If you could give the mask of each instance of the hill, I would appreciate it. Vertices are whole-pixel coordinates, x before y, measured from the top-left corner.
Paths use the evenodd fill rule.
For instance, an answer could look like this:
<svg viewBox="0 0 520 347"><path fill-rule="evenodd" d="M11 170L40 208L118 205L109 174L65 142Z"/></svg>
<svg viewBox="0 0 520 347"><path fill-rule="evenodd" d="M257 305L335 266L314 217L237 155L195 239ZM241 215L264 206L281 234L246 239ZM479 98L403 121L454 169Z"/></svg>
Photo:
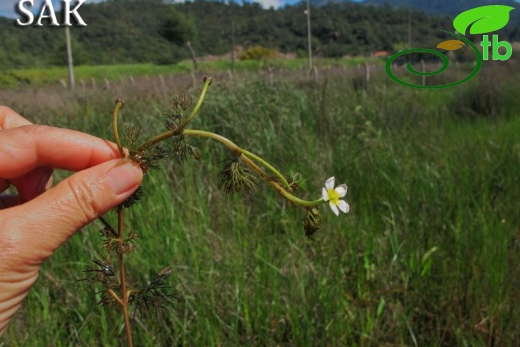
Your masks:
<svg viewBox="0 0 520 347"><path fill-rule="evenodd" d="M71 28L75 64L104 64L143 63L170 64L189 57L190 53L186 46L187 40L198 56L226 54L232 50L233 42L246 48L259 45L282 52L305 56L307 49L307 29L304 3L276 10L264 9L257 3L238 4L199 0L177 4L163 4L160 0L148 1L113 0L108 2L84 4L80 13L89 26ZM315 56L334 57L368 55L377 51L393 51L402 48L407 43L409 10L400 7L367 5L349 2L338 4L333 3L312 9L312 45ZM13 20L0 18L0 68L65 65L65 49L63 28L39 27L16 27ZM451 28L451 19L445 16L431 15L413 9L411 25L413 45L431 46L436 44L442 35L438 29ZM509 34L510 41L520 37L520 29ZM170 42L164 36L166 22L169 26Z"/></svg>
<svg viewBox="0 0 520 347"><path fill-rule="evenodd" d="M358 0L357 3L368 5L376 5L380 6L385 5L389 5L393 7L403 7L415 9L423 11L429 14L440 15L445 15L453 17L466 10L477 7L497 4L509 6L516 8L520 8L520 1L510 0L459 0L455 1L451 0L431 0L427 1L421 0ZM324 6L331 3L340 4L347 2L351 2L353 0L311 0L311 5L318 7ZM520 14L513 13L516 21L520 20Z"/></svg>
<svg viewBox="0 0 520 347"><path fill-rule="evenodd" d="M399 7L407 7L421 10L431 14L435 14L448 15L453 17L466 10L477 7L497 4L520 8L520 4L518 2L511 0L459 0L455 1L451 0L431 0L427 1L421 0L365 0L364 4L372 4L381 5L388 4ZM515 16L518 21L519 16Z"/></svg>

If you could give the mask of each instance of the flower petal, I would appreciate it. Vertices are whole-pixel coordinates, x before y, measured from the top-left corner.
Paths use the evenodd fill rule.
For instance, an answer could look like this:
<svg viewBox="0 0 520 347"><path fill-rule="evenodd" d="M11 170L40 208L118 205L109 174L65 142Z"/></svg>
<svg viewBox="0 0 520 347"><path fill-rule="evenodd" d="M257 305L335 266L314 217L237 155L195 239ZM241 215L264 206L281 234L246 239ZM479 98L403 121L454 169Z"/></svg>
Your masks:
<svg viewBox="0 0 520 347"><path fill-rule="evenodd" d="M329 196L326 188L322 188L322 197L324 201L329 201Z"/></svg>
<svg viewBox="0 0 520 347"><path fill-rule="evenodd" d="M335 188L335 190L339 195L339 197L344 197L347 193L347 185L345 184L341 184L341 185Z"/></svg>
<svg viewBox="0 0 520 347"><path fill-rule="evenodd" d="M348 202L347 204L344 200L340 200L338 206L341 211L345 213L348 213L349 211L349 207Z"/></svg>
<svg viewBox="0 0 520 347"><path fill-rule="evenodd" d="M333 177L335 176L331 177L325 182L325 186L327 189L327 190L335 188L334 187L335 181L335 177Z"/></svg>
<svg viewBox="0 0 520 347"><path fill-rule="evenodd" d="M331 209L336 216L339 216L339 212L338 207L331 202L329 202L329 205Z"/></svg>

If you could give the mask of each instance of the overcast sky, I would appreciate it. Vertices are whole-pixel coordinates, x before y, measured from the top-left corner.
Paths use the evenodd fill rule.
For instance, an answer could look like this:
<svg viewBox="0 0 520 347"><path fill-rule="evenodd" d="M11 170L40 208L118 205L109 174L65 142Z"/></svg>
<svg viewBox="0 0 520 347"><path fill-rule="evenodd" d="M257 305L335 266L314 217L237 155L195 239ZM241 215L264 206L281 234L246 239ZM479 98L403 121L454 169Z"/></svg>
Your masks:
<svg viewBox="0 0 520 347"><path fill-rule="evenodd" d="M12 18L18 18L21 16L15 12L15 7L19 2L19 0L0 0L0 16ZM271 7L278 8L287 4L294 4L300 0L253 0L259 3L265 8L269 8ZM61 0L52 0L56 10L61 8ZM34 8L39 9L44 0L33 0L35 4ZM86 0L85 4L99 2L104 0ZM28 8L28 3L24 7Z"/></svg>

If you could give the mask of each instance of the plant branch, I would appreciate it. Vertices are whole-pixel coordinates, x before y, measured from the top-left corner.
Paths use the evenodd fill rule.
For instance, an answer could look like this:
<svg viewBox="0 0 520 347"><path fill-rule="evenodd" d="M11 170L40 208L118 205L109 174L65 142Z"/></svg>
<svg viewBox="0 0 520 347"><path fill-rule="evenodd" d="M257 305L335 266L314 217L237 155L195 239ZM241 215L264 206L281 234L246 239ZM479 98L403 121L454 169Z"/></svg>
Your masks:
<svg viewBox="0 0 520 347"><path fill-rule="evenodd" d="M194 118L198 112L203 102L208 88L212 84L212 79L209 77L204 77L204 85L202 91L196 104L192 111L186 120L180 125L176 128L160 134L150 139L137 147L136 150L138 152L142 150L147 146L151 146L168 138L175 136L181 135L184 131L187 126Z"/></svg>
<svg viewBox="0 0 520 347"><path fill-rule="evenodd" d="M109 288L107 291L118 303L119 305L123 306L123 303L121 299L113 290Z"/></svg>
<svg viewBox="0 0 520 347"><path fill-rule="evenodd" d="M124 262L124 253L118 250L118 258L119 268L121 287L122 298L121 299L122 303L121 306L123 313L125 324L125 329L127 338L128 346L133 347L132 335L131 334L131 329L128 310L128 300L130 292L127 291L127 287ZM123 208L119 208L117 212L118 216L118 239L122 241L123 240L124 226L124 219Z"/></svg>
<svg viewBox="0 0 520 347"><path fill-rule="evenodd" d="M258 156L246 150L241 148L241 152L246 156L259 162L267 168L277 176L283 183L286 189L290 192L292 192L292 189L290 185L287 181L285 177L275 168L266 161Z"/></svg>
<svg viewBox="0 0 520 347"><path fill-rule="evenodd" d="M102 217L97 218L100 220L105 227L106 228L111 232L114 237L117 237L118 234L117 231Z"/></svg>
<svg viewBox="0 0 520 347"><path fill-rule="evenodd" d="M183 124L179 127L179 131L182 132L182 131L193 119L195 117L203 102L208 88L211 84L213 80L209 77L205 77L204 80L204 85L200 96L196 104L191 113Z"/></svg>
<svg viewBox="0 0 520 347"><path fill-rule="evenodd" d="M249 158L250 157L260 162L268 168L280 178L286 187L290 187L287 181L280 172L271 165L261 158L248 151L241 148L225 137L208 131L189 129L184 129L180 134L178 131L179 127L173 130L169 130L154 137L139 146L137 150L141 150L146 146L152 145L169 138L175 136L182 134L188 136L211 138L223 144L233 152L247 165L261 176L266 181L272 186L283 196L287 199L299 205L309 207L318 205L324 203L323 199L312 201L303 200L291 194L290 190L283 187L275 181L264 171Z"/></svg>
<svg viewBox="0 0 520 347"><path fill-rule="evenodd" d="M128 306L129 290L127 293L127 287L124 262L124 252L119 249L117 250L118 256L119 270L121 291L122 297L119 299L113 291L109 293L116 298L122 309L125 323L125 328L128 346L133 347L133 342L131 333L131 329L128 311ZM124 151L120 138L118 128L118 118L120 111L124 106L124 102L120 99L116 99L112 120L112 129L115 140L122 158L126 158L128 156ZM124 231L124 220L123 207L119 206L117 210L118 223L117 232L117 240L122 243ZM105 220L101 219L102 223L114 233L114 229L110 227Z"/></svg>
<svg viewBox="0 0 520 347"><path fill-rule="evenodd" d="M238 157L247 165L261 176L266 181L272 186L283 196L287 199L299 205L309 207L321 204L324 202L321 198L314 201L303 200L293 195L287 190L275 181L260 168L249 158L245 155L244 150L239 147L228 139L220 135L211 132L199 130L187 129L183 133L184 135L189 136L204 137L213 139L220 142L237 154ZM262 158L257 157L262 163L266 163ZM277 172L277 170L273 168Z"/></svg>
<svg viewBox="0 0 520 347"><path fill-rule="evenodd" d="M118 124L117 120L121 109L124 107L124 103L121 99L117 99L115 103L115 105L113 113L112 124L113 134L119 151L121 155L121 157L125 158L126 156L122 145L121 142L118 130Z"/></svg>

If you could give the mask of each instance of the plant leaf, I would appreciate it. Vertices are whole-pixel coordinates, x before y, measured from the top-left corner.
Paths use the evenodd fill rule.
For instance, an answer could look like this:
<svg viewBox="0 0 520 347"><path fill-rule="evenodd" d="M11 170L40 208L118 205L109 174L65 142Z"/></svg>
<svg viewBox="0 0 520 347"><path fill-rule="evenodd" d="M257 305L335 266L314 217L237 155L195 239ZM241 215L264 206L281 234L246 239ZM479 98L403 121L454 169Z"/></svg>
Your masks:
<svg viewBox="0 0 520 347"><path fill-rule="evenodd" d="M440 49L448 50L452 51L457 50L465 46L465 44L463 41L457 40L449 40L441 42L437 46L437 48L442 48Z"/></svg>
<svg viewBox="0 0 520 347"><path fill-rule="evenodd" d="M454 28L461 34L465 35L467 28L471 26L470 30L470 34L483 34L499 30L508 24L509 18L509 12L515 8L503 5L488 5L471 9L461 13L454 19L453 24Z"/></svg>

